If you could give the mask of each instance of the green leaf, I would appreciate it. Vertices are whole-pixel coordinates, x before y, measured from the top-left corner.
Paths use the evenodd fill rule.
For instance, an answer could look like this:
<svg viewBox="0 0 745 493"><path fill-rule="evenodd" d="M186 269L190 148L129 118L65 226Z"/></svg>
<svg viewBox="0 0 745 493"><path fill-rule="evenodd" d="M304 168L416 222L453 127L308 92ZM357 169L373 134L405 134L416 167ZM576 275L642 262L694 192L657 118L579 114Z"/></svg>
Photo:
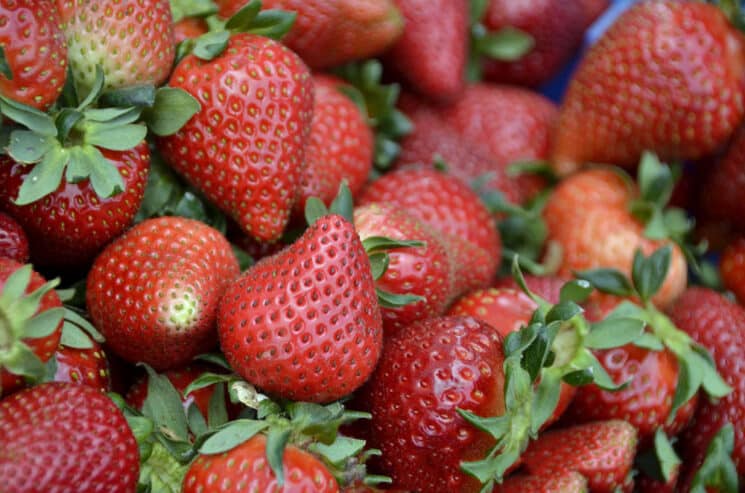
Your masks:
<svg viewBox="0 0 745 493"><path fill-rule="evenodd" d="M589 384L594 381L594 373L592 367L589 367L569 373L563 376L562 380L570 385L577 387Z"/></svg>
<svg viewBox="0 0 745 493"><path fill-rule="evenodd" d="M173 19L173 23L177 23L184 18L189 17L206 17L218 12L218 8L212 0L171 0L170 3Z"/></svg>
<svg viewBox="0 0 745 493"><path fill-rule="evenodd" d="M388 254L384 252L377 252L375 253L369 254L369 258L373 279L376 280L380 279L386 272L389 264L390 258Z"/></svg>
<svg viewBox="0 0 745 493"><path fill-rule="evenodd" d="M678 356L678 361L679 371L678 380L671 410L668 416L668 422L672 422L679 408L693 397L701 386L704 370L702 367L702 359L696 356L692 350Z"/></svg>
<svg viewBox="0 0 745 493"><path fill-rule="evenodd" d="M503 345L505 357L509 357L521 353L531 345L537 336L538 330L541 326L541 324L532 324L517 331L511 332L505 337Z"/></svg>
<svg viewBox="0 0 745 493"><path fill-rule="evenodd" d="M633 318L607 318L605 320L592 324L591 329L585 340L585 346L594 349L608 349L622 346L633 342L641 336L646 325L644 321Z"/></svg>
<svg viewBox="0 0 745 493"><path fill-rule="evenodd" d="M23 337L33 339L46 337L54 333L58 326L64 315L64 309L60 307L45 310L33 317L24 324Z"/></svg>
<svg viewBox="0 0 745 493"><path fill-rule="evenodd" d="M39 163L35 165L31 171L24 180L19 190L18 196L14 203L20 206L27 205L36 201L55 191L59 186L61 182L63 173L69 158L69 153L58 144L50 149Z"/></svg>
<svg viewBox="0 0 745 493"><path fill-rule="evenodd" d="M655 439L654 439L656 455L659 461L664 481L668 482L671 478L677 466L681 464L681 462L664 431L659 427L655 434Z"/></svg>
<svg viewBox="0 0 745 493"><path fill-rule="evenodd" d="M602 389L612 391L619 390L626 387L630 383L630 379L619 384L615 383L602 365L588 350L584 350L589 354L588 360L592 369L595 384Z"/></svg>
<svg viewBox="0 0 745 493"><path fill-rule="evenodd" d="M664 282L669 268L672 255L672 246L667 245L653 252L649 257L645 257L641 251L637 250L635 253L632 266L632 277L634 285L642 300L647 301L658 291Z"/></svg>
<svg viewBox="0 0 745 493"><path fill-rule="evenodd" d="M353 223L353 210L354 208L352 194L348 186L346 179L344 179L339 186L337 195L330 204L329 211L332 214L336 214L340 215L346 219L351 223Z"/></svg>
<svg viewBox="0 0 745 493"><path fill-rule="evenodd" d="M93 108L88 108L83 113L86 121L99 123L106 123L112 126L120 126L136 122L141 114L141 108L134 107Z"/></svg>
<svg viewBox="0 0 745 493"><path fill-rule="evenodd" d="M414 247L422 247L427 246L425 242L418 240L400 240L392 238L380 236L371 236L362 240L363 247L368 254L375 253L392 249Z"/></svg>
<svg viewBox="0 0 745 493"><path fill-rule="evenodd" d="M522 355L522 366L528 372L531 382L535 381L548 358L556 331L551 331L547 326L538 326L536 332L536 337L529 346L525 349Z"/></svg>
<svg viewBox="0 0 745 493"><path fill-rule="evenodd" d="M53 137L57 135L57 129L51 116L41 111L0 95L0 112L11 120L27 128L33 132L46 137Z"/></svg>
<svg viewBox="0 0 745 493"><path fill-rule="evenodd" d="M208 416L207 416L209 428L214 429L227 423L229 419L226 404L225 385L221 383L216 383L208 404Z"/></svg>
<svg viewBox="0 0 745 493"><path fill-rule="evenodd" d="M654 351L662 351L665 347L663 342L659 337L652 333L644 332L640 337L633 341L633 343L635 346L647 349Z"/></svg>
<svg viewBox="0 0 745 493"><path fill-rule="evenodd" d="M86 154L84 148L80 146L76 146L68 148L69 159L65 174L65 180L70 183L78 183L88 178L90 175L95 164L88 154Z"/></svg>
<svg viewBox="0 0 745 493"><path fill-rule="evenodd" d="M67 142L69 138L69 135L73 128L83 120L84 114L76 109L72 108L63 108L57 115L55 118L55 123L58 133L58 140L62 142Z"/></svg>
<svg viewBox="0 0 745 493"><path fill-rule="evenodd" d="M12 374L24 377L29 383L35 383L43 379L46 372L45 366L38 356L26 345L22 343L19 343L14 346L14 353L11 357L0 362L0 367Z"/></svg>
<svg viewBox="0 0 745 493"><path fill-rule="evenodd" d="M709 491L716 491L722 493L738 493L739 489L737 469L732 458L734 447L734 427L729 423L725 423L709 444L706 456L700 468L696 473L691 484L691 493L705 493Z"/></svg>
<svg viewBox="0 0 745 493"><path fill-rule="evenodd" d="M733 390L724 380L718 372L714 360L704 346L694 345L693 350L694 357L700 359L699 366L703 373L702 378L702 386L707 393L712 397L717 398L721 398L729 394Z"/></svg>
<svg viewBox="0 0 745 493"><path fill-rule="evenodd" d="M184 90L178 88L164 87L160 87L157 92L152 110L147 111L145 115L148 127L155 134L159 136L165 136L172 135L179 131L193 116L201 110L201 106L198 100Z"/></svg>
<svg viewBox="0 0 745 493"><path fill-rule="evenodd" d="M90 183L97 195L102 198L108 198L124 191L125 185L122 177L119 171L114 164L104 157L102 153L96 148L92 146L85 146L79 157L88 161L87 165L90 170Z"/></svg>
<svg viewBox="0 0 745 493"><path fill-rule="evenodd" d="M584 303L593 291L592 285L586 280L579 279L568 282L561 287L560 294L560 302L566 302L571 301L577 303Z"/></svg>
<svg viewBox="0 0 745 493"><path fill-rule="evenodd" d="M148 393L142 408L143 414L153 420L158 430L170 439L184 441L188 440L187 420L182 403L181 396L167 377L156 373L152 368L145 364L139 363L146 368L148 375Z"/></svg>
<svg viewBox="0 0 745 493"><path fill-rule="evenodd" d="M156 89L154 85L150 84L144 84L112 89L110 89L102 93L99 99L99 104L103 107L112 107L121 108L130 107L147 108L151 107L155 104L156 96Z"/></svg>
<svg viewBox="0 0 745 493"><path fill-rule="evenodd" d="M567 321L583 312L583 309L573 301L565 301L553 306L546 315L546 322L559 321Z"/></svg>
<svg viewBox="0 0 745 493"><path fill-rule="evenodd" d="M282 488L284 484L284 476L283 463L284 451L291 434L291 429L287 428L270 428L267 435L266 444L266 456L269 464L277 479L278 486Z"/></svg>
<svg viewBox="0 0 745 493"><path fill-rule="evenodd" d="M201 435L208 430L207 422L194 401L192 401L187 410L187 421L189 430L196 436Z"/></svg>
<svg viewBox="0 0 745 493"><path fill-rule="evenodd" d="M478 429L487 433L497 440L501 439L509 430L509 422L507 416L489 417L481 417L466 409L457 408L456 409L460 416L470 424Z"/></svg>
<svg viewBox="0 0 745 493"><path fill-rule="evenodd" d="M89 122L85 124L85 135L84 139L86 144L116 151L123 151L131 149L142 143L147 133L147 126L140 124L113 125L106 123Z"/></svg>
<svg viewBox="0 0 745 493"><path fill-rule="evenodd" d="M5 284L2 289L2 294L0 294L0 305L6 306L15 301L23 297L25 292L29 285L33 269L30 264L26 264L17 269L5 280Z"/></svg>
<svg viewBox="0 0 745 493"><path fill-rule="evenodd" d="M213 31L205 34L196 39L194 43L194 47L192 53L197 57L205 61L209 61L220 55L226 48L231 34L227 31Z"/></svg>
<svg viewBox="0 0 745 493"><path fill-rule="evenodd" d="M533 412L531 416L531 432L537 434L540 429L547 420L551 417L555 410L559 400L560 394L560 380L556 372L550 371L544 371L542 375L533 399Z"/></svg>
<svg viewBox="0 0 745 493"><path fill-rule="evenodd" d="M616 269L603 268L574 272L575 277L588 281L592 285L597 289L602 292L624 297L633 295L633 288L627 277L622 273Z"/></svg>
<svg viewBox="0 0 745 493"><path fill-rule="evenodd" d="M221 383L226 383L236 379L235 374L220 374L209 372L204 372L195 379L184 389L183 394L186 396L197 390Z"/></svg>
<svg viewBox="0 0 745 493"><path fill-rule="evenodd" d="M638 172L638 181L642 198L646 201L653 203L661 207L668 203L670 198L674 184L674 180L670 167L660 162L655 154L645 150L640 161Z"/></svg>
<svg viewBox="0 0 745 493"><path fill-rule="evenodd" d="M481 54L495 60L504 61L514 61L518 60L532 50L535 45L535 39L527 33L519 29L509 26L507 26L496 32L488 33L476 40L476 50Z"/></svg>
<svg viewBox="0 0 745 493"><path fill-rule="evenodd" d="M43 157L57 142L55 138L41 135L31 131L18 130L11 133L7 151L12 158L19 163L30 164L39 162Z"/></svg>
<svg viewBox="0 0 745 493"><path fill-rule="evenodd" d="M470 23L474 24L480 21L483 17L489 4L489 0L469 0L469 13Z"/></svg>
<svg viewBox="0 0 745 493"><path fill-rule="evenodd" d="M199 355L194 358L195 361L203 361L217 366L229 371L233 371L232 370L225 357L222 353L204 353Z"/></svg>
<svg viewBox="0 0 745 493"><path fill-rule="evenodd" d="M3 76L9 80L13 80L13 74L10 66L6 57L4 47L0 45L0 72Z"/></svg>
<svg viewBox="0 0 745 493"><path fill-rule="evenodd" d="M94 347L92 340L87 334L76 325L67 321L63 323L62 333L60 343L63 346L76 349L90 349Z"/></svg>
<svg viewBox="0 0 745 493"><path fill-rule="evenodd" d="M277 40L279 40L290 31L297 17L297 13L284 10L279 10L270 9L263 10L258 14L248 32Z"/></svg>
<svg viewBox="0 0 745 493"><path fill-rule="evenodd" d="M245 442L269 426L269 422L244 419L239 419L227 423L219 428L217 432L210 436L202 445L198 451L203 454L217 454L225 452Z"/></svg>
<svg viewBox="0 0 745 493"><path fill-rule="evenodd" d="M422 301L426 301L426 298L418 295L404 294L395 294L376 287L376 292L380 306L384 308L398 308Z"/></svg>
<svg viewBox="0 0 745 493"><path fill-rule="evenodd" d="M100 95L103 90L104 86L104 73L102 68L100 64L97 64L95 70L95 77L94 82L84 100L78 105L77 109L82 110L86 108L92 104Z"/></svg>
<svg viewBox="0 0 745 493"><path fill-rule="evenodd" d="M306 222L310 225L314 224L317 220L329 213L325 205L321 200L316 197L311 197L307 199L305 207L305 216Z"/></svg>
<svg viewBox="0 0 745 493"><path fill-rule="evenodd" d="M348 459L357 455L362 452L365 446L365 441L359 439L343 436L339 436L330 446L319 442L315 442L311 444L311 450L320 455L330 463L339 466L343 466Z"/></svg>
<svg viewBox="0 0 745 493"><path fill-rule="evenodd" d="M69 307L65 307L65 320L75 324L82 329L95 341L99 343L104 343L105 339L103 335L85 318Z"/></svg>
<svg viewBox="0 0 745 493"><path fill-rule="evenodd" d="M238 32L248 30L261 9L262 5L261 0L251 0L245 4L242 8L229 19L225 25L225 29Z"/></svg>

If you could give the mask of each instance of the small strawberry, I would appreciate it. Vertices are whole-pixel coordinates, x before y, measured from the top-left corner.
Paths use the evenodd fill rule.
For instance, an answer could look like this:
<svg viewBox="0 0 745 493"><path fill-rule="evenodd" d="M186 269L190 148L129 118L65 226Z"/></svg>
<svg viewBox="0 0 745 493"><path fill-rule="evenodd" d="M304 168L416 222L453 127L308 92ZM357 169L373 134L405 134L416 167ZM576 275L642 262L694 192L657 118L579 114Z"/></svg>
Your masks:
<svg viewBox="0 0 745 493"><path fill-rule="evenodd" d="M634 427L623 420L602 421L546 432L530 445L522 457L523 467L531 474L542 476L558 476L570 471L578 472L587 479L590 491L600 493L612 493L618 490L628 492L633 489L633 480L631 475L637 442L637 436Z"/></svg>
<svg viewBox="0 0 745 493"><path fill-rule="evenodd" d="M186 17L174 23L173 27L174 37L174 43L177 45L182 42L189 39L195 39L209 31L208 23L202 18L196 17Z"/></svg>
<svg viewBox="0 0 745 493"><path fill-rule="evenodd" d="M29 257L29 246L27 237L23 229L14 218L4 213L0 212L0 257L8 257L20 263L24 263L28 261Z"/></svg>
<svg viewBox="0 0 745 493"><path fill-rule="evenodd" d="M73 491L84 493L104 491L115 493L129 493L136 490L139 468L138 444L122 413L104 393L86 386L54 382L43 384L17 393L0 401L0 475L3 479L3 488L10 492Z"/></svg>
<svg viewBox="0 0 745 493"><path fill-rule="evenodd" d="M67 60L67 48L60 24L60 18L52 0L3 0L0 4L0 95L17 101L41 110L46 109L54 103L61 93L66 80Z"/></svg>
<svg viewBox="0 0 745 493"><path fill-rule="evenodd" d="M231 367L246 380L269 394L287 399L320 402L334 401L352 392L366 381L376 365L382 345L382 321L370 264L361 241L350 222L338 215L326 215L314 222L297 241L281 252L261 260L230 285L220 303L217 323L221 346Z"/></svg>
<svg viewBox="0 0 745 493"><path fill-rule="evenodd" d="M120 88L143 84L160 85L166 80L171 70L175 54L171 9L167 0L147 0L101 3L96 0L56 0L61 15L68 44L69 61L73 76L80 88L87 89L94 86L96 66L103 68L106 88Z"/></svg>
<svg viewBox="0 0 745 493"><path fill-rule="evenodd" d="M559 304L561 289L570 279L553 276L538 276L525 274L524 277L525 282L529 290L552 304ZM521 289L515 278L511 276L502 278L497 280L494 286L498 289L505 288L517 290Z"/></svg>
<svg viewBox="0 0 745 493"><path fill-rule="evenodd" d="M725 287L734 293L738 300L741 304L745 303L745 238L739 238L727 246L722 254L720 262L720 271L722 280Z"/></svg>
<svg viewBox="0 0 745 493"><path fill-rule="evenodd" d="M64 335L65 329L63 329L63 342L57 349L53 357L55 371L52 379L57 382L67 382L87 385L103 392L111 391L111 382L108 359L101 345L90 338L88 343L91 347L74 347L70 345L66 345Z"/></svg>
<svg viewBox="0 0 745 493"><path fill-rule="evenodd" d="M216 230L198 221L175 217L164 217L147 220L137 225L118 238L98 255L87 277L86 304L94 325L106 338L108 347L130 363L144 362L158 369L174 368L187 363L196 355L210 350L216 344L215 323L217 305L226 287L239 273L237 261L227 240Z"/></svg>
<svg viewBox="0 0 745 493"><path fill-rule="evenodd" d="M0 257L0 342L0 396L8 394L24 386L26 382L23 378L39 381L44 375L44 363L51 358L60 340L63 314L62 303L53 288L60 281L56 280L48 282L28 265L24 265L5 257Z"/></svg>
<svg viewBox="0 0 745 493"><path fill-rule="evenodd" d="M654 0L637 3L623 13L586 55L571 81L563 103L555 137L552 162L557 172L567 174L586 163L608 163L631 167L635 165L645 150L653 151L663 159L696 159L714 151L731 136L745 113L743 90L745 82L745 47L742 35L733 28L718 7L702 2L682 2L671 0Z"/></svg>
<svg viewBox="0 0 745 493"><path fill-rule="evenodd" d="M494 488L493 493L588 493L587 479L576 471L568 471L555 475L538 476L522 475L517 475L509 477L503 484Z"/></svg>

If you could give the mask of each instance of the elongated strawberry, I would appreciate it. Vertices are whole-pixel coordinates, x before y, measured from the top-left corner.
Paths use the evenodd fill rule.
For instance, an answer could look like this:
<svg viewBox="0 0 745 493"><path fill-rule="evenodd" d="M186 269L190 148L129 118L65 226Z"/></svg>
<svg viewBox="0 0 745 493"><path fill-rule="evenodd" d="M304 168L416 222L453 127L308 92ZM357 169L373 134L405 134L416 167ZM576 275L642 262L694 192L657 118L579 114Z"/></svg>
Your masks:
<svg viewBox="0 0 745 493"><path fill-rule="evenodd" d="M369 260L353 225L341 216L328 214L312 224L300 238L286 249L273 256L262 259L229 287L221 301L218 316L218 330L221 346L230 365L241 376L267 393L287 399L320 402L334 401L354 391L368 379L378 360L382 345L382 322Z"/></svg>
<svg viewBox="0 0 745 493"><path fill-rule="evenodd" d="M62 91L66 79L67 59L67 47L60 25L60 18L52 0L5 0L0 3L0 95L43 110L53 104Z"/></svg>
<svg viewBox="0 0 745 493"><path fill-rule="evenodd" d="M93 323L106 338L108 347L130 363L145 362L157 369L173 368L187 363L196 355L210 350L216 343L215 322L218 302L227 286L239 273L238 264L227 240L216 230L198 221L175 217L162 217L141 222L118 238L98 255L87 277L86 302Z"/></svg>
<svg viewBox="0 0 745 493"><path fill-rule="evenodd" d="M7 257L22 263L28 261L29 257L29 246L27 236L17 221L7 214L0 212L0 256Z"/></svg>
<svg viewBox="0 0 745 493"><path fill-rule="evenodd" d="M167 162L208 198L239 223L245 231L261 241L275 241L280 237L288 220L298 189L312 116L313 92L310 74L300 58L278 42L254 34L240 33L231 36L222 52L208 61L189 54L180 61L170 78L169 85L184 89L199 100L202 108L177 133L159 139L159 148Z"/></svg>
<svg viewBox="0 0 745 493"><path fill-rule="evenodd" d="M55 382L43 384L17 393L0 401L0 474L3 478L3 487L12 492L71 491L90 493L103 490L115 493L128 493L136 489L139 470L138 444L122 413L106 395L87 386Z"/></svg>
<svg viewBox="0 0 745 493"><path fill-rule="evenodd" d="M731 136L745 113L743 90L745 80L745 46L741 36L716 6L699 2L680 2L672 0L656 0L638 3L624 13L591 49L574 75L564 100L554 142L552 163L559 173L566 174L586 163L608 163L630 167L636 164L644 150L654 151L664 160L698 158L713 152Z"/></svg>
<svg viewBox="0 0 745 493"><path fill-rule="evenodd" d="M623 421L603 421L547 432L530 445L522 457L522 463L529 473L542 476L549 475L558 475L571 471L578 472L587 478L590 491L600 493L611 493L618 490L629 492L633 489L633 480L630 474L633 466L633 459L636 451L637 437L634 427Z"/></svg>
<svg viewBox="0 0 745 493"><path fill-rule="evenodd" d="M25 385L24 376L30 380L40 380L44 374L44 363L52 356L60 340L63 312L59 298L53 289L58 280L48 282L28 265L24 265L5 257L0 257L0 343L0 396L9 394Z"/></svg>

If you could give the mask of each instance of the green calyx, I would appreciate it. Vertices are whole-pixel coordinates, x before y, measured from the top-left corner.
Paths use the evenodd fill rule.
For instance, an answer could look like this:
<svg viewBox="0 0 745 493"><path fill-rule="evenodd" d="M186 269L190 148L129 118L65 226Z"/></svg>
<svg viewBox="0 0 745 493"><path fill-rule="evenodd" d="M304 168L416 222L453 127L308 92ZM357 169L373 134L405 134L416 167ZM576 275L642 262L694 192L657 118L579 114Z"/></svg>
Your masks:
<svg viewBox="0 0 745 493"><path fill-rule="evenodd" d="M171 0L169 1L174 24L185 18L190 17L206 17L218 13L218 8L214 1L210 0Z"/></svg>
<svg viewBox="0 0 745 493"><path fill-rule="evenodd" d="M670 440L662 429L658 429L655 434L654 441L654 447L638 455L635 461L636 468L644 473L647 477L663 483L670 481L681 463L681 461L674 449Z"/></svg>
<svg viewBox="0 0 745 493"><path fill-rule="evenodd" d="M705 493L709 491L717 491L723 493L737 493L740 489L737 469L732 458L734 447L734 430L733 425L727 422L722 427L709 444L705 458L701 466L694 476L690 489L691 493Z"/></svg>
<svg viewBox="0 0 745 493"><path fill-rule="evenodd" d="M7 80L13 80L13 74L10 66L6 57L4 47L0 45L0 74L4 76Z"/></svg>
<svg viewBox="0 0 745 493"><path fill-rule="evenodd" d="M25 342L31 339L44 338L54 333L63 317L64 309L54 308L37 313L43 297L59 283L58 279L47 282L30 293L25 294L31 280L32 268L29 264L17 270L7 278L0 294L0 368L13 374L21 376L33 382L41 380L45 373L44 364Z"/></svg>
<svg viewBox="0 0 745 493"><path fill-rule="evenodd" d="M591 325L583 316L583 311L578 303L585 301L592 291L592 286L586 281L571 281L562 287L559 304L552 305L528 289L519 266L519 261L516 257L513 261L513 274L521 288L539 305L528 325L508 335L504 341L504 392L505 414L495 417L480 417L464 410L459 410L460 415L474 426L492 436L497 443L483 460L461 463L462 469L483 483L482 492L492 491L495 482L501 482L507 469L517 461L531 440L536 438L542 427L554 412L559 401L562 381L575 386L594 383L604 389L616 390L624 387L629 382L615 383L590 350L621 346L637 339L644 329L644 321L621 317Z"/></svg>

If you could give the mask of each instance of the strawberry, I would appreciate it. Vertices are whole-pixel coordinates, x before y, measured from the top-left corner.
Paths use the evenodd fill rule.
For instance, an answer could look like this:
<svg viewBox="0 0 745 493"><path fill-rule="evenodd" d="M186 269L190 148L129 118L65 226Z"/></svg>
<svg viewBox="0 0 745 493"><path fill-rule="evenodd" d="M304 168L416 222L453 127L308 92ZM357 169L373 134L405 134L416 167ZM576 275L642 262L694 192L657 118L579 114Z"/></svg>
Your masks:
<svg viewBox="0 0 745 493"><path fill-rule="evenodd" d="M53 379L54 381L84 384L104 392L111 390L111 385L108 360L101 345L91 340L91 348L78 348L66 346L61 344L57 349L54 355L54 359L56 368Z"/></svg>
<svg viewBox="0 0 745 493"><path fill-rule="evenodd" d="M745 231L745 211L741 198L741 191L745 185L745 128L741 128L735 134L729 146L723 156L715 162L704 176L698 198L698 208L702 220L710 223L719 228L731 227L737 231Z"/></svg>
<svg viewBox="0 0 745 493"><path fill-rule="evenodd" d="M346 84L338 79L323 75L315 75L313 79L315 90L315 102L309 140L305 155L305 168L300 177L299 195L295 205L296 215L302 216L308 197L319 197L327 206L334 199L342 180L346 179L352 194L356 195L367 180L373 162L373 133L367 125L365 116L350 98L341 93L341 88Z"/></svg>
<svg viewBox="0 0 745 493"><path fill-rule="evenodd" d="M102 66L106 88L120 88L143 84L160 85L167 79L173 64L175 52L171 11L168 0L146 0L118 2L102 4L95 0L56 0L67 38L70 66L76 83L83 88L94 87L96 65Z"/></svg>
<svg viewBox="0 0 745 493"><path fill-rule="evenodd" d="M563 2L559 0L535 0L515 4L507 0L490 0L484 16L481 22L487 30L495 32L507 27L516 28L531 36L534 44L529 52L517 60L510 62L484 59L484 78L493 82L522 85L537 87L550 79L567 63L581 43L587 20L587 15L581 2Z"/></svg>
<svg viewBox="0 0 745 493"><path fill-rule="evenodd" d="M582 5L585 15L586 25L589 26L598 18L602 15L605 10L609 7L610 0L580 0L580 4Z"/></svg>
<svg viewBox="0 0 745 493"><path fill-rule="evenodd" d="M712 290L693 286L684 293L671 309L670 316L673 322L700 344L709 350L718 370L724 379L733 389L730 394L716 401L702 399L690 427L681 437L681 451L685 453L686 463L694 463L701 460L712 438L726 422L732 423L735 432L733 457L739 476L745 475L745 409L742 404L745 397L745 310Z"/></svg>
<svg viewBox="0 0 745 493"><path fill-rule="evenodd" d="M618 489L629 493L633 488L633 481L631 474L637 441L636 431L629 423L618 420L597 422L546 432L530 445L522 457L523 467L531 474L542 476L558 476L570 471L578 472L587 479L590 492L611 493Z"/></svg>
<svg viewBox="0 0 745 493"><path fill-rule="evenodd" d="M54 103L61 93L66 80L67 60L67 48L60 24L60 18L52 0L3 0L0 5L0 96L12 99L41 110L46 109Z"/></svg>
<svg viewBox="0 0 745 493"><path fill-rule="evenodd" d="M122 235L104 249L97 257L87 276L86 304L94 325L106 337L108 348L131 363L144 362L157 369L167 369L186 364L195 356L212 348L216 344L215 323L217 305L226 287L239 273L238 265L229 243L218 231L198 221L175 217L163 217L143 221Z"/></svg>
<svg viewBox="0 0 745 493"><path fill-rule="evenodd" d="M385 175L371 184L363 193L359 201L360 206L371 203L387 203L403 209L441 234L452 257L452 265L455 270L454 288L453 295L458 295L468 290L488 285L494 277L500 260L501 248L496 227L488 211L476 194L460 181L450 179L447 175L431 169L397 170Z"/></svg>
<svg viewBox="0 0 745 493"><path fill-rule="evenodd" d="M60 341L63 311L59 297L53 289L59 281L46 282L42 276L32 270L30 265L24 265L5 257L0 257L0 338L3 342L0 346L0 396L8 394L26 385L24 378L38 381L44 374L43 363L50 359Z"/></svg>
<svg viewBox="0 0 745 493"><path fill-rule="evenodd" d="M725 287L734 293L738 300L741 304L745 302L745 238L739 238L726 247L722 254L720 262L720 269L721 277Z"/></svg>
<svg viewBox="0 0 745 493"><path fill-rule="evenodd" d="M443 101L452 101L460 95L464 88L468 38L468 2L461 0L438 0L434 1L414 0L395 0L404 18L404 32L388 53L389 64L419 93L433 99Z"/></svg>
<svg viewBox="0 0 745 493"><path fill-rule="evenodd" d="M381 306L384 328L388 335L418 320L441 315L445 310L452 296L452 276L450 262L446 248L436 233L427 226L404 211L386 203L378 204L374 203L356 208L354 212L354 225L363 242L369 238L384 237L400 240L412 240L425 242L425 246L392 249L387 252L389 259L388 267L382 277L376 280L376 285L387 292L408 294L422 296L423 300L401 307Z"/></svg>
<svg viewBox="0 0 745 493"><path fill-rule="evenodd" d="M209 29L207 23L203 18L195 17L185 17L173 24L174 42L176 45L188 39L194 39L206 33Z"/></svg>
<svg viewBox="0 0 745 493"><path fill-rule="evenodd" d="M404 21L393 0L357 0L353 2L342 0L263 0L264 7L294 12L297 16L293 26L282 42L299 55L311 67L315 69L327 68L356 60L374 57L382 53L400 36L404 29ZM230 2L218 1L218 4Z"/></svg>
<svg viewBox="0 0 745 493"><path fill-rule="evenodd" d="M104 393L86 386L55 382L43 384L17 393L0 401L0 471L4 488L11 492L72 491L83 493L105 491L113 493L128 493L136 490L139 470L139 458L137 442L122 413Z"/></svg>
<svg viewBox="0 0 745 493"><path fill-rule="evenodd" d="M142 201L147 180L150 156L147 143L143 141L132 149L121 151L101 149L101 154L121 177L125 191L108 198L100 197L90 179L73 183L63 180L48 194L39 200L21 205L16 200L25 184L32 181L34 174L30 166L13 161L6 156L0 156L0 206L9 212L23 227L29 238L32 258L35 264L49 266L79 266L88 262L110 241L130 226Z"/></svg>
<svg viewBox="0 0 745 493"><path fill-rule="evenodd" d="M524 278L526 285L531 291L552 304L558 304L560 301L560 295L561 289L569 279L553 276L538 276L525 274ZM496 281L494 287L498 289L505 288L516 290L520 290L520 287L513 277L504 277Z"/></svg>
<svg viewBox="0 0 745 493"><path fill-rule="evenodd" d="M169 81L170 86L184 89L199 100L202 108L175 134L159 139L159 148L166 161L209 199L239 223L245 231L261 241L276 241L281 235L288 220L297 193L304 160L304 152L311 124L313 97L312 81L306 67L297 56L282 45L271 39L247 33L231 35L224 50L208 62L192 54L183 58L176 67Z"/></svg>
<svg viewBox="0 0 745 493"><path fill-rule="evenodd" d="M8 257L20 263L28 262L29 256L29 246L27 237L23 229L14 218L4 213L0 212L0 257Z"/></svg>
<svg viewBox="0 0 745 493"><path fill-rule="evenodd" d="M580 474L575 471L561 472L558 476L540 476L516 475L509 478L501 485L496 487L492 493L587 493L587 480Z"/></svg>
<svg viewBox="0 0 745 493"><path fill-rule="evenodd" d="M564 99L554 141L552 162L557 172L567 174L588 162L616 164L631 167L637 163L644 150L654 151L663 159L696 159L714 151L731 136L745 113L743 94L745 79L745 49L742 35L735 30L716 6L700 2L681 2L673 0L653 0L638 3L623 13L590 50L573 76Z"/></svg>
<svg viewBox="0 0 745 493"><path fill-rule="evenodd" d="M326 215L314 222L297 241L281 252L261 260L230 285L221 301L217 321L220 344L231 367L246 380L272 395L287 399L320 402L334 401L352 392L366 381L376 365L382 345L382 322L369 260L352 223L337 215Z"/></svg>

